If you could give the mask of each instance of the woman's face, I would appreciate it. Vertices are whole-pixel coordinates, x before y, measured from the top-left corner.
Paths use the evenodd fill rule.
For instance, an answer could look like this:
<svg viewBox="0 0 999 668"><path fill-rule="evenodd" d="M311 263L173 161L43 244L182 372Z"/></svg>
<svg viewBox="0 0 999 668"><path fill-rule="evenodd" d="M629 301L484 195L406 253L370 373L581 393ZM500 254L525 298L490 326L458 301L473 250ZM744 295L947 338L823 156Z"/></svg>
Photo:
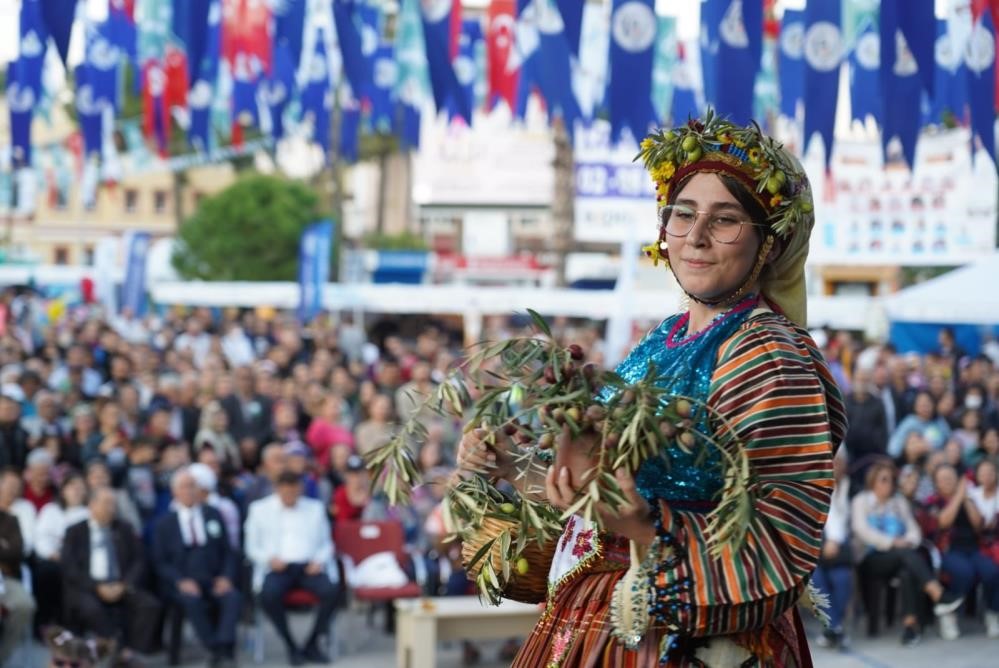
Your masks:
<svg viewBox="0 0 999 668"><path fill-rule="evenodd" d="M225 411L220 408L216 408L211 417L211 421L212 429L216 432L224 432L228 426L228 417Z"/></svg>
<svg viewBox="0 0 999 668"><path fill-rule="evenodd" d="M708 232L707 216L698 215L696 222L685 237L667 236L670 265L678 281L685 291L704 300L726 295L738 288L754 266L760 243L759 237L752 225L744 225L736 242L727 244L715 241ZM674 203L714 214L725 214L733 218L749 221L751 217L727 189L718 176L710 173L699 173L691 177L678 193Z"/></svg>
<svg viewBox="0 0 999 668"><path fill-rule="evenodd" d="M924 393L921 393L915 398L914 409L915 414L920 418L924 420L930 420L933 416L933 402L930 396Z"/></svg>
<svg viewBox="0 0 999 668"><path fill-rule="evenodd" d="M989 489L995 488L997 481L997 470L995 464L990 461L986 460L979 464L976 473L976 481L979 486Z"/></svg>
<svg viewBox="0 0 999 668"><path fill-rule="evenodd" d="M74 507L83 505L86 489L84 481L79 477L73 478L64 485L62 493L64 502L67 507Z"/></svg>
<svg viewBox="0 0 999 668"><path fill-rule="evenodd" d="M877 473L873 480L872 489L879 500L887 500L892 494L894 486L893 476L892 471L886 468L882 468Z"/></svg>
<svg viewBox="0 0 999 668"><path fill-rule="evenodd" d="M87 485L92 491L110 485L110 476L107 467L102 464L93 464L87 469L86 478Z"/></svg>
<svg viewBox="0 0 999 668"><path fill-rule="evenodd" d="M982 439L981 447L990 457L999 454L999 430L992 428L986 431Z"/></svg>
<svg viewBox="0 0 999 668"><path fill-rule="evenodd" d="M945 498L950 498L955 492L957 487L958 477L954 468L950 466L943 466L936 470L934 477L934 486L937 493Z"/></svg>

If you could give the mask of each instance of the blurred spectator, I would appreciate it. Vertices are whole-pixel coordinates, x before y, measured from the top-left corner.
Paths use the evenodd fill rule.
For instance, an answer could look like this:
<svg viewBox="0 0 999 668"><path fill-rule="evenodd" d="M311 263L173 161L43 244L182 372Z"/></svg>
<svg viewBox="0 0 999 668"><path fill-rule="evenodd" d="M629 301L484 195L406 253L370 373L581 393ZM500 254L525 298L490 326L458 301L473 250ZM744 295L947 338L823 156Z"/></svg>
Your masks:
<svg viewBox="0 0 999 668"><path fill-rule="evenodd" d="M61 556L65 604L68 626L80 632L90 632L101 638L116 640L121 650L118 661L128 664L132 659L132 650L149 653L154 645L157 625L149 622L157 617L160 607L156 599L142 588L146 575L146 565L142 545L129 527L114 517L116 501L114 493L107 487L92 491L89 507L90 519L67 528Z"/></svg>
<svg viewBox="0 0 999 668"><path fill-rule="evenodd" d="M906 501L895 490L894 470L891 465L879 462L869 468L865 491L854 497L851 509L851 522L854 535L854 552L860 559L861 578L886 581L894 577L900 578L899 593L903 627L902 643L907 646L919 642L921 635L918 618L920 593L926 593L935 604L934 611L939 617L954 612L964 600L952 591L945 592L943 585L935 578L929 564L918 550L922 538L920 530ZM869 609L867 614L878 614Z"/></svg>
<svg viewBox="0 0 999 668"><path fill-rule="evenodd" d="M41 443L47 437L54 437L63 442L68 436L68 430L60 415L61 409L58 396L54 393L46 390L42 390L37 393L35 401L36 415L21 421L29 436L29 442L33 448Z"/></svg>
<svg viewBox="0 0 999 668"><path fill-rule="evenodd" d="M355 436L356 447L359 454L364 455L389 442L395 433L395 428L392 422L393 414L392 415L393 406L391 398L386 394L378 393L372 397L368 406L368 418L359 424L356 429Z"/></svg>
<svg viewBox="0 0 999 668"><path fill-rule="evenodd" d="M84 345L74 344L69 347L66 353L65 363L57 367L50 376L48 383L51 388L61 392L67 392L72 388L79 388L84 396L89 397L96 396L102 384L102 379L100 373L91 367L90 354Z"/></svg>
<svg viewBox="0 0 999 668"><path fill-rule="evenodd" d="M414 360L410 370L410 381L400 387L395 393L395 411L400 420L406 421L415 415L424 422L440 418L429 405L423 403L434 393L434 385L431 379L431 364L424 360Z"/></svg>
<svg viewBox="0 0 999 668"><path fill-rule="evenodd" d="M981 414L979 410L966 408L961 412L958 424L958 428L954 430L952 436L961 446L962 460L970 464L981 445Z"/></svg>
<svg viewBox="0 0 999 668"><path fill-rule="evenodd" d="M226 535L232 549L237 553L240 549L241 519L238 508L232 500L219 494L217 490L217 476L215 472L208 464L199 462L190 465L187 469L193 478L198 490L198 503L209 506L218 511L222 518L226 531Z"/></svg>
<svg viewBox="0 0 999 668"><path fill-rule="evenodd" d="M343 413L343 399L334 393L327 393L323 398L318 412L313 418L305 436L305 441L312 448L319 470L324 471L328 470L330 465L331 450L335 444L345 444L353 447L354 439L349 429L342 423Z"/></svg>
<svg viewBox="0 0 999 668"><path fill-rule="evenodd" d="M932 450L940 449L944 444L950 433L950 427L942 417L937 416L933 397L928 391L920 391L915 395L913 413L905 417L892 434L888 446L889 455L896 458L901 455L905 441L910 433L919 432L927 442Z"/></svg>
<svg viewBox="0 0 999 668"><path fill-rule="evenodd" d="M38 516L35 531L33 571L33 585L38 603L35 626L40 629L59 620L62 609L62 587L60 566L61 552L66 531L71 526L88 519L87 490L82 476L74 473L67 477L60 487L58 498L44 507Z"/></svg>
<svg viewBox="0 0 999 668"><path fill-rule="evenodd" d="M221 403L217 401L211 401L205 405L201 412L200 424L199 429L193 441L195 453L207 447L212 449L226 468L238 471L241 467L241 460L239 448L233 438L228 431L228 414L223 408Z"/></svg>
<svg viewBox="0 0 999 668"><path fill-rule="evenodd" d="M936 494L929 504L933 520L930 529L933 542L941 554L941 571L948 579L948 590L963 598L971 594L975 585L980 582L983 588L986 608L993 619L999 611L999 564L994 563L988 554L981 550L979 532L983 526L983 517L968 491L968 479L959 476L953 465L945 464L938 467L932 475ZM940 617L941 635L946 639L955 639L960 635L956 613L951 613Z"/></svg>
<svg viewBox="0 0 999 668"><path fill-rule="evenodd" d="M0 586L0 604L6 612L0 631L0 665L5 665L24 635L25 630L30 626L35 609L34 600L21 581L23 560L26 551L17 519L4 509L0 509Z"/></svg>
<svg viewBox="0 0 999 668"><path fill-rule="evenodd" d="M87 463L85 470L85 478L89 494L93 494L95 490L106 488L111 489L115 496L115 517L130 526L137 535L142 533L142 521L138 509L127 490L111 488L110 468L101 460L97 459Z"/></svg>
<svg viewBox="0 0 999 668"><path fill-rule="evenodd" d="M841 449L833 460L836 485L832 497L827 521L823 533L823 545L819 561L813 577L814 585L829 597L830 604L828 610L829 624L819 639L819 645L826 647L841 647L846 641L843 621L853 589L853 562L849 536L851 478L847 474L845 451Z"/></svg>
<svg viewBox="0 0 999 668"><path fill-rule="evenodd" d="M245 526L245 547L247 556L254 566L254 588L258 593L261 605L285 643L291 665L303 665L305 660L327 664L329 659L319 646L320 636L328 633L336 598L335 571L333 565L333 547L329 526L323 506L317 501L303 497L301 476L287 470L278 476L275 493L251 504ZM319 601L315 624L302 649L295 642L289 630L284 605L284 595L293 588L305 589L315 595Z"/></svg>
<svg viewBox="0 0 999 668"><path fill-rule="evenodd" d="M11 467L19 471L23 469L29 448L29 437L28 433L21 424L21 406L19 400L5 392L0 395L0 469Z"/></svg>
<svg viewBox="0 0 999 668"><path fill-rule="evenodd" d="M23 482L18 472L12 469L8 469L0 473L0 509L14 516L18 522L25 557L32 553L37 512L34 505L22 498Z"/></svg>
<svg viewBox="0 0 999 668"><path fill-rule="evenodd" d="M885 454L888 434L883 401L873 393L872 375L867 369L859 369L855 372L852 390L845 398L845 405L849 424L844 443L852 465L851 481L854 489L858 490L862 488L868 466L874 461Z"/></svg>
<svg viewBox="0 0 999 668"><path fill-rule="evenodd" d="M271 422L272 408L270 400L257 392L256 385L252 370L248 367L238 367L234 373L234 392L221 399L221 404L228 416L230 432L242 450L244 442L248 442L258 449L269 440L271 432Z"/></svg>
<svg viewBox="0 0 999 668"><path fill-rule="evenodd" d="M108 464L113 479L122 475L127 465L128 436L122 426L122 411L116 402L106 402L98 412L98 429L96 433L90 436L83 449L83 462L88 462L98 457L103 458Z"/></svg>
<svg viewBox="0 0 999 668"><path fill-rule="evenodd" d="M365 509L371 499L371 487L370 476L362 458L357 455L352 455L347 459L344 483L334 491L330 509L330 514L334 522L356 520L361 519Z"/></svg>
<svg viewBox="0 0 999 668"><path fill-rule="evenodd" d="M271 443L264 448L261 458L261 464L257 474L251 477L245 487L245 495L246 503L249 504L272 494L278 477L286 468L287 459L283 444L277 443Z"/></svg>
<svg viewBox="0 0 999 668"><path fill-rule="evenodd" d="M52 481L52 469L54 461L52 455L44 449L35 449L30 452L27 458L24 475L25 483L23 491L23 498L32 504L37 512L55 498L55 491Z"/></svg>
<svg viewBox="0 0 999 668"><path fill-rule="evenodd" d="M320 488L320 482L312 470L311 451L305 444L299 441L284 444L285 458L285 469L299 475L302 481L304 495L313 499L318 499L322 496L328 500L329 494L322 495Z"/></svg>
<svg viewBox="0 0 999 668"><path fill-rule="evenodd" d="M157 521L153 551L154 567L166 598L183 608L185 616L191 623L201 643L211 654L210 666L235 666L236 629L240 608L240 594L234 587L238 573L237 555L231 547L221 515L216 509L202 503L202 496L190 471L182 468L172 476L171 487L173 498L172 510Z"/></svg>

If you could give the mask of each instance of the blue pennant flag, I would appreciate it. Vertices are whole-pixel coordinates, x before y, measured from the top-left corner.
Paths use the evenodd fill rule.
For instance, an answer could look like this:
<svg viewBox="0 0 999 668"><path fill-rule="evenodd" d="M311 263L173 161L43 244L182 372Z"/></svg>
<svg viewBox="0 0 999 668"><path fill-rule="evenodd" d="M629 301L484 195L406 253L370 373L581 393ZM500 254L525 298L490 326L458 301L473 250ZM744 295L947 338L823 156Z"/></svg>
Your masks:
<svg viewBox="0 0 999 668"><path fill-rule="evenodd" d="M358 94L359 98L367 103L369 107L373 105L373 97L377 94L374 80L375 76L374 69L376 65L376 55L382 43L383 25L383 17L381 9L368 1L355 5L354 20L359 35L361 52L368 68L365 90Z"/></svg>
<svg viewBox="0 0 999 668"><path fill-rule="evenodd" d="M257 69L257 60L246 53L236 53L233 75L233 102L232 117L235 122L244 127L259 127L259 117L257 95L263 73Z"/></svg>
<svg viewBox="0 0 999 668"><path fill-rule="evenodd" d="M210 0L208 4L206 46L197 70L198 76L192 81L188 101L191 116L188 137L191 146L196 150L207 151L212 148L211 120L213 100L219 76L219 65L221 58L221 0Z"/></svg>
<svg viewBox="0 0 999 668"><path fill-rule="evenodd" d="M825 166L829 166L833 150L833 135L838 95L840 66L844 55L844 45L841 27L841 0L827 0L823 2L810 2L805 9L806 28L804 45L805 71L805 97L804 142L806 149L815 132L823 138L825 154Z"/></svg>
<svg viewBox="0 0 999 668"><path fill-rule="evenodd" d="M370 70L371 62L363 53L361 36L354 21L354 14L355 8L353 0L335 0L333 6L333 12L338 40L343 60L343 67L346 78L351 87L354 98L360 100L369 91L371 76Z"/></svg>
<svg viewBox="0 0 999 668"><path fill-rule="evenodd" d="M96 68L89 63L85 62L75 67L74 74L76 88L74 99L83 141L85 156L100 155L102 151L103 141L104 109L110 105L110 100L99 97L95 81L99 76Z"/></svg>
<svg viewBox="0 0 999 668"><path fill-rule="evenodd" d="M136 317L143 317L146 311L147 301L147 274L146 270L147 258L151 242L150 234L146 232L134 232L128 245L128 253L125 279L122 285L122 298L120 306L122 310L128 309Z"/></svg>
<svg viewBox="0 0 999 668"><path fill-rule="evenodd" d="M193 85L196 80L200 70L200 65L208 46L208 41L210 2L202 1L198 2L175 2L173 6L172 19L172 26L173 34L182 46L187 58L188 80Z"/></svg>
<svg viewBox="0 0 999 668"><path fill-rule="evenodd" d="M89 70L87 76L93 91L94 99L100 103L108 106L116 113L120 108L119 70L124 52L109 39L110 28L109 23L105 22L96 26L88 26L84 61Z"/></svg>
<svg viewBox="0 0 999 668"><path fill-rule="evenodd" d="M284 114L294 92L295 78L295 70L287 46L283 44L276 44L273 53L273 64L271 74L262 81L260 87L260 92L263 101L267 107L270 120L270 136L276 140L283 138L285 134L284 125Z"/></svg>
<svg viewBox="0 0 999 668"><path fill-rule="evenodd" d="M968 89L969 78L964 63L964 49L952 32L948 20L937 20L937 41L935 47L935 70L934 93L931 97L929 109L924 124L940 124L946 121L948 116L960 124L967 123Z"/></svg>
<svg viewBox="0 0 999 668"><path fill-rule="evenodd" d="M697 77L691 62L685 56L686 48L681 43L679 51L679 57L674 68L673 77L674 86L671 113L671 120L674 125L679 125L693 118L697 118L701 115L697 97Z"/></svg>
<svg viewBox="0 0 999 668"><path fill-rule="evenodd" d="M121 49L133 64L137 67L137 32L134 17L130 14L127 0L110 0L108 10L108 20L109 38L114 45Z"/></svg>
<svg viewBox="0 0 999 668"><path fill-rule="evenodd" d="M558 9L565 27L565 36L568 42L571 53L577 56L580 52L580 45L584 8L586 3L578 0L556 0Z"/></svg>
<svg viewBox="0 0 999 668"><path fill-rule="evenodd" d="M52 37L63 64L67 64L68 52L72 28L76 13L77 0L46 0L40 2L41 12L50 36Z"/></svg>
<svg viewBox="0 0 999 668"><path fill-rule="evenodd" d="M313 141L323 149L324 153L328 151L330 143L330 117L332 98L331 88L332 80L324 40L318 37L315 41L315 49L314 56L310 59L306 82L301 94L301 104L303 115L311 116L313 132Z"/></svg>
<svg viewBox="0 0 999 668"><path fill-rule="evenodd" d="M869 24L859 33L854 50L849 57L850 71L850 94L853 119L863 122L870 115L880 127L882 121L881 71L880 66L880 35L874 26Z"/></svg>
<svg viewBox="0 0 999 668"><path fill-rule="evenodd" d="M473 110L476 106L476 84L483 80L485 73L479 70L480 61L477 56L484 43L484 38L480 22L476 19L467 19L462 21L462 29L459 41L459 48L458 55L453 64L454 70L462 89L462 96L466 107ZM449 105L449 114L452 118L458 115L458 106L452 101Z"/></svg>
<svg viewBox="0 0 999 668"><path fill-rule="evenodd" d="M700 47L701 65L704 97L708 105L715 105L717 86L716 67L720 46L720 37L719 30L724 16L729 7L731 0L703 0L701 7L700 32Z"/></svg>
<svg viewBox="0 0 999 668"><path fill-rule="evenodd" d="M995 145L995 84L996 53L995 30L990 11L984 11L974 26L966 53L966 59L972 131L978 136L990 158L996 162Z"/></svg>
<svg viewBox="0 0 999 668"><path fill-rule="evenodd" d="M645 137L656 121L656 114L652 102L652 74L657 24L653 0L614 0L611 13L610 78L607 98L611 128L611 141L618 142L625 127L629 128L634 139L638 141Z"/></svg>
<svg viewBox="0 0 999 668"><path fill-rule="evenodd" d="M357 161L359 152L359 135L361 116L361 110L359 105L355 103L343 107L340 124L340 135L339 157L347 163L353 163Z"/></svg>
<svg viewBox="0 0 999 668"><path fill-rule="evenodd" d="M882 145L887 162L889 142L896 136L902 144L903 156L910 168L914 165L915 153L921 119L921 83L918 64L899 25L899 7L895 0L884 0L881 6L880 21L881 66L883 99L892 101L883 107Z"/></svg>
<svg viewBox="0 0 999 668"><path fill-rule="evenodd" d="M742 125L748 124L752 118L755 81L760 68L762 48L762 3L757 0L730 0L718 25L718 53L713 62L716 71L712 76L716 89L714 93L714 105L718 114Z"/></svg>
<svg viewBox="0 0 999 668"><path fill-rule="evenodd" d="M22 76L21 60L9 62L7 70L6 95L10 116L12 152L12 160L14 168L30 166L32 159L31 126L34 109L37 103L37 98L29 86L22 86L21 81Z"/></svg>
<svg viewBox="0 0 999 668"><path fill-rule="evenodd" d="M805 16L802 10L786 10L783 15L779 41L780 46L778 68L780 84L780 106L781 114L792 119L796 118L798 105L804 98L805 63L804 58Z"/></svg>
<svg viewBox="0 0 999 668"><path fill-rule="evenodd" d="M275 24L274 41L275 46L284 47L287 53L295 71L297 71L300 64L302 51L306 8L307 0L283 0L274 5L274 20Z"/></svg>
<svg viewBox="0 0 999 668"><path fill-rule="evenodd" d="M464 119L466 123L471 123L471 110L462 92L462 88L451 61L450 53L452 0L424 0L421 4L426 54L432 91L436 108L439 113L450 108L449 104L453 104L453 115Z"/></svg>
<svg viewBox="0 0 999 668"><path fill-rule="evenodd" d="M45 56L48 40L48 32L42 14L40 0L23 0L19 20L19 31L20 39L17 66L19 90L30 90L36 102L41 100L43 90L42 78Z"/></svg>
<svg viewBox="0 0 999 668"><path fill-rule="evenodd" d="M565 25L553 0L518 0L518 13L516 35L516 62L520 63L521 72L518 93L518 116L522 117L527 98L532 90L536 87L547 104L549 119L557 114L561 116L568 132L572 135L575 121L584 117L572 87L572 57L564 29Z"/></svg>
<svg viewBox="0 0 999 668"><path fill-rule="evenodd" d="M309 323L322 311L322 292L325 285L329 280L330 264L333 241L333 221L324 220L312 224L303 231L299 246L299 262L298 281L300 293L298 312L298 318L301 323Z"/></svg>
<svg viewBox="0 0 999 668"><path fill-rule="evenodd" d="M420 110L431 97L422 19L418 0L402 0L396 24L394 51L396 59L396 79L395 96L398 101L398 107L393 116L393 132L400 137L404 149L419 148L420 120Z"/></svg>
<svg viewBox="0 0 999 668"><path fill-rule="evenodd" d="M393 126L393 95L398 79L398 67L396 63L394 47L390 44L383 44L376 49L374 56L372 70L373 74L372 79L370 120L373 130L377 132L389 132Z"/></svg>
<svg viewBox="0 0 999 668"><path fill-rule="evenodd" d="M934 50L936 38L935 0L882 0L880 16L881 58L883 76L889 76L890 63L897 63L896 52L901 39L905 40L909 53L904 58L912 58L922 82L922 86L931 97L934 92L935 66Z"/></svg>

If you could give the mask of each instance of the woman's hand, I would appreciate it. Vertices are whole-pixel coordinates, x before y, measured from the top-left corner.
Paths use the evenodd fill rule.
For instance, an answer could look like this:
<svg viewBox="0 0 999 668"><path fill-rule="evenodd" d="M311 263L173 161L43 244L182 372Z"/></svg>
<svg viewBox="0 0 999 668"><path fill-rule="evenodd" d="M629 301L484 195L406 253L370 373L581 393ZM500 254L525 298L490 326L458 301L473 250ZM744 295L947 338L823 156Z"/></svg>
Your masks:
<svg viewBox="0 0 999 668"><path fill-rule="evenodd" d="M600 514L602 527L607 531L621 535L642 545L651 545L655 537L655 528L648 502L638 493L633 476L624 467L615 471L615 477L626 503L615 511L608 503L597 504L596 511ZM545 481L547 496L550 503L561 509L569 508L579 497L579 488L574 485L571 472L567 466L559 467L553 466L549 468Z"/></svg>
<svg viewBox="0 0 999 668"><path fill-rule="evenodd" d="M509 480L515 472L516 449L512 442L500 432L496 432L494 444L486 443L484 439L489 435L490 431L480 428L476 428L465 434L459 445L457 455L457 466L459 471L486 475L493 478Z"/></svg>

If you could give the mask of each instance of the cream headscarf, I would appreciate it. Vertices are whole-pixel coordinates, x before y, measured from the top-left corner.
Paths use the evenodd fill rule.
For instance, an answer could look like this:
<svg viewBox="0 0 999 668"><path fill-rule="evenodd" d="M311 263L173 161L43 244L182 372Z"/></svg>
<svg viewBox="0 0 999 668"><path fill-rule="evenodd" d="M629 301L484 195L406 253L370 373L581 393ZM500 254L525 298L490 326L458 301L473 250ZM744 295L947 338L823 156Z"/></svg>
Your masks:
<svg viewBox="0 0 999 668"><path fill-rule="evenodd" d="M781 309L789 320L802 327L807 327L807 301L804 269L809 250L809 243L812 229L814 225L814 213L810 212L803 215L790 237L783 239L783 250L776 260L766 265L760 277L761 292ZM805 180L806 188L798 194L812 204L812 194L810 186ZM795 157L788 154L790 158L800 165Z"/></svg>

